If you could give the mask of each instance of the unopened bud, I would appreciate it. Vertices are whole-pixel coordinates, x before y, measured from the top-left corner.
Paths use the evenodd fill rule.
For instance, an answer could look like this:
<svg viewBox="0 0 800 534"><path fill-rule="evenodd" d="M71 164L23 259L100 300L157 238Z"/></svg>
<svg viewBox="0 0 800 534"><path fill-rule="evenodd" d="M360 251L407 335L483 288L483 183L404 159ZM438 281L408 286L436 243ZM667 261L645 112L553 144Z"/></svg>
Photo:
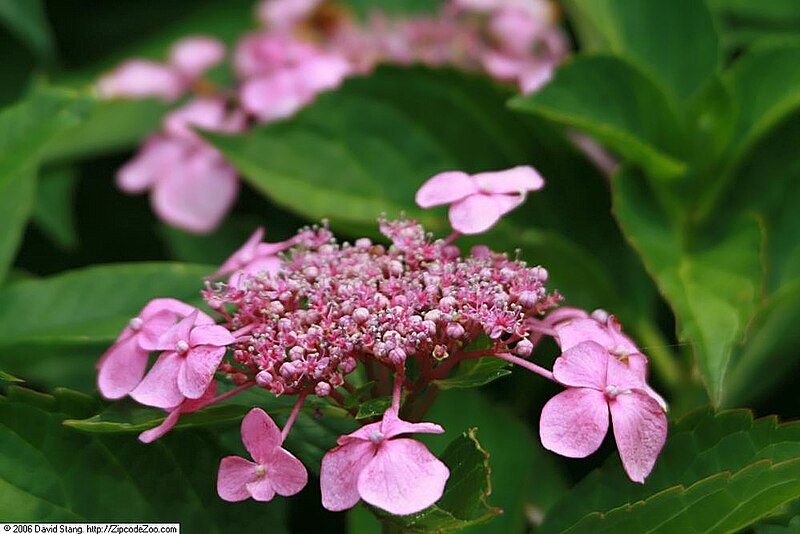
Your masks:
<svg viewBox="0 0 800 534"><path fill-rule="evenodd" d="M326 382L318 382L315 387L315 394L320 397L324 397L329 395L331 391L331 385Z"/></svg>
<svg viewBox="0 0 800 534"><path fill-rule="evenodd" d="M450 323L446 329L446 334L450 337L454 339L458 339L462 337L465 333L465 329L461 324L457 323Z"/></svg>
<svg viewBox="0 0 800 534"><path fill-rule="evenodd" d="M389 353L389 359L393 364L398 365L404 362L407 356L405 351L402 348L398 347L393 349Z"/></svg>
<svg viewBox="0 0 800 534"><path fill-rule="evenodd" d="M513 350L514 354L523 357L528 357L533 351L534 345L529 339L523 339L518 342Z"/></svg>
<svg viewBox="0 0 800 534"><path fill-rule="evenodd" d="M363 307L359 307L354 310L352 316L353 320L358 324L362 324L366 322L369 318L370 314L368 309Z"/></svg>
<svg viewBox="0 0 800 534"><path fill-rule="evenodd" d="M269 386L273 382L273 378L271 374L266 370L262 370L257 374L255 378L256 384L260 387L264 388Z"/></svg>

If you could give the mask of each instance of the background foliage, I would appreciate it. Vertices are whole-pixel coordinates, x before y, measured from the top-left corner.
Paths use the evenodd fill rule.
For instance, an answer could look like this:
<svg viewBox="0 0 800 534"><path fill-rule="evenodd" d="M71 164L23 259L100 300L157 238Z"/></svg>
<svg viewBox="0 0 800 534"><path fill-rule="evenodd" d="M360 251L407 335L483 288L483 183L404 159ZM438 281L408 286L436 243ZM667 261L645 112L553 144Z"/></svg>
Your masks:
<svg viewBox="0 0 800 534"><path fill-rule="evenodd" d="M215 498L214 480L218 459L239 449L237 425L246 405L261 404L281 418L287 404L252 395L183 419L180 429L150 447L137 442L133 433L164 416L158 411L104 403L96 396L94 362L140 305L156 295L198 300L199 279L238 246L257 224L266 224L271 241L290 236L299 225L328 216L341 236L373 235L377 214L407 212L441 235L447 227L443 211L421 213L413 203L413 193L432 173L453 168L474 172L531 163L547 178L547 188L480 240L548 267L552 283L573 305L612 310L652 359L653 381L671 403L672 430L662 458L645 486L628 482L608 445L590 459L566 462L539 447L535 415L556 388L491 368L492 385L480 391L444 387L429 416L449 431L426 442L447 461L467 465L437 508L401 523L407 528L453 528L475 523L469 532L736 531L749 526L760 532L783 532L800 524L800 426L782 421L798 417L800 406L793 384L798 367L800 304L800 66L800 4L794 1L701 0L563 0L562 8L577 51L540 93L522 98L486 79L445 70L382 68L369 77L352 79L293 118L235 137L207 136L241 172L246 185L233 215L212 236L193 236L155 222L143 198L122 196L113 188L113 174L146 134L157 127L165 107L153 101L100 103L87 88L97 75L127 56L162 57L172 40L195 31L215 35L229 43L253 25L250 1L172 1L153 7L140 1L0 1L0 164L0 450L0 518L7 520L180 521L188 531L301 531L319 527L360 533L381 528L365 507L343 515L323 512L313 483L294 499L230 505ZM312 406L296 425L291 446L311 466L352 423L322 406ZM610 178L597 171L568 140L575 129L592 136L622 161ZM430 3L397 2L399 11L425 9ZM469 377L455 386L481 384L489 374ZM363 13L370 3L352 0L353 7ZM506 511L492 520L494 506Z"/></svg>

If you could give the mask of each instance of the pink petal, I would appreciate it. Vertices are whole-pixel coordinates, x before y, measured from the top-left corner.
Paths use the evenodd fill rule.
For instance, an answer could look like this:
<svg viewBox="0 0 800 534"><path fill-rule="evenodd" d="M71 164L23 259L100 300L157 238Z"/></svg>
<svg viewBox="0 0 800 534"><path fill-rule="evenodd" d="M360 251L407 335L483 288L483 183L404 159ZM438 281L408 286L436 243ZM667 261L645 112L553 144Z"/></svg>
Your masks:
<svg viewBox="0 0 800 534"><path fill-rule="evenodd" d="M148 335L141 336L139 343L142 348L151 351L160 350L177 351L177 344L182 341L188 344L190 337L190 333L197 317L197 312L194 312L188 316L183 318L160 335L155 343L152 343L152 336Z"/></svg>
<svg viewBox="0 0 800 534"><path fill-rule="evenodd" d="M123 341L112 346L102 358L98 376L98 388L103 397L110 399L118 399L124 397L139 384L143 377L148 361L149 352L138 347L137 336L134 335Z"/></svg>
<svg viewBox="0 0 800 534"><path fill-rule="evenodd" d="M124 192L130 194L138 194L150 189L164 173L169 173L174 166L179 164L185 157L186 148L182 143L178 143L161 136L154 136L149 139L134 158L119 169L116 178L117 186Z"/></svg>
<svg viewBox="0 0 800 534"><path fill-rule="evenodd" d="M296 23L309 16L316 6L320 4L321 0L272 0L263 2L259 5L257 14L262 23L270 27L277 28L287 28L292 26Z"/></svg>
<svg viewBox="0 0 800 534"><path fill-rule="evenodd" d="M242 440L246 448L256 462L263 464L268 462L272 457L274 450L280 446L282 439L280 430L275 423L266 412L259 408L252 408L242 420L241 429Z"/></svg>
<svg viewBox="0 0 800 534"><path fill-rule="evenodd" d="M250 497L250 493L246 485L256 480L255 464L243 458L235 456L229 456L221 459L217 481L217 490L218 494L223 500L231 502L243 501Z"/></svg>
<svg viewBox="0 0 800 534"><path fill-rule="evenodd" d="M583 458L595 452L601 444L608 430L609 420L607 404L604 394L596 390L584 388L566 389L552 398L543 407L540 418L540 439L545 448L563 456L574 458Z"/></svg>
<svg viewBox="0 0 800 534"><path fill-rule="evenodd" d="M491 196L480 194L474 194L452 204L449 210L449 219L453 228L458 231L464 234L476 234L484 232L493 226L501 218L501 207Z"/></svg>
<svg viewBox="0 0 800 534"><path fill-rule="evenodd" d="M450 171L437 174L426 181L417 192L415 199L417 204L423 208L428 208L441 205L450 204L477 192L477 187L470 177L466 173L459 171Z"/></svg>
<svg viewBox="0 0 800 534"><path fill-rule="evenodd" d="M183 365L180 369L177 383L180 391L186 398L197 399L201 397L209 386L220 363L225 355L226 349L222 347L213 347L202 345L190 349L186 354Z"/></svg>
<svg viewBox="0 0 800 534"><path fill-rule="evenodd" d="M609 349L613 346L614 342L607 328L596 320L589 318L584 319L578 319L559 324L554 327L556 331L557 335L556 339L562 351L565 351L585 341L593 341Z"/></svg>
<svg viewBox="0 0 800 534"><path fill-rule="evenodd" d="M536 170L529 166L518 166L513 168L501 171L479 173L472 177L482 192L491 194L496 193L510 194L511 193L522 193L539 190L544 187L544 180Z"/></svg>
<svg viewBox="0 0 800 534"><path fill-rule="evenodd" d="M236 251L221 265L217 271L210 276L210 278L218 278L239 269L255 257L256 249L257 245L262 241L266 230L260 226L241 247Z"/></svg>
<svg viewBox="0 0 800 534"><path fill-rule="evenodd" d="M606 384L610 386L615 386L620 389L642 389L645 385L644 380L638 372L631 368L626 364L614 357L609 357L608 365L606 373Z"/></svg>
<svg viewBox="0 0 800 534"><path fill-rule="evenodd" d="M177 423L181 413L181 407L177 407L171 411L161 424L153 428L143 432L139 436L139 440L144 443L150 443L161 437L171 430Z"/></svg>
<svg viewBox="0 0 800 534"><path fill-rule="evenodd" d="M225 162L214 152L197 151L187 160L180 169L158 181L154 187L151 199L154 210L163 220L175 226L194 233L207 233L215 228L232 206L238 193L239 184L236 171Z"/></svg>
<svg viewBox="0 0 800 534"><path fill-rule="evenodd" d="M376 455L361 472L358 478L358 489L362 499L366 502L396 515L405 515L420 511L435 503L442 495L449 473L447 466L437 458L419 441L406 438L401 438L382 442Z"/></svg>
<svg viewBox="0 0 800 534"><path fill-rule="evenodd" d="M199 137L192 129L196 128L207 130L219 130L224 121L226 113L224 100L213 98L196 98L191 100L186 104L165 116L163 124L165 132L170 136L183 139L189 142L201 142Z"/></svg>
<svg viewBox="0 0 800 534"><path fill-rule="evenodd" d="M334 54L320 54L296 66L295 74L298 79L298 84L311 94L316 94L323 91L334 89L340 86L343 80L351 73L352 69L351 65L344 58Z"/></svg>
<svg viewBox="0 0 800 534"><path fill-rule="evenodd" d="M221 62L225 55L225 47L219 40L205 36L195 36L182 39L174 44L170 50L169 63L189 79L195 79L199 77L209 68Z"/></svg>
<svg viewBox="0 0 800 534"><path fill-rule="evenodd" d="M246 488L255 501L267 502L272 500L276 493L272 485L272 481L265 476L257 478L255 481L246 484Z"/></svg>
<svg viewBox="0 0 800 534"><path fill-rule="evenodd" d="M536 92L549 82L552 78L555 70L555 63L550 60L545 62L536 62L526 65L525 70L522 72L518 81L521 94L530 94Z"/></svg>
<svg viewBox="0 0 800 534"><path fill-rule="evenodd" d="M501 216L506 214L515 209L525 202L526 198L525 194L492 194L491 197L498 205Z"/></svg>
<svg viewBox="0 0 800 534"><path fill-rule="evenodd" d="M241 104L246 111L254 115L262 121L268 122L290 117L312 100L313 94L300 85L300 80L291 72L284 69L268 76L252 79L244 83L240 91Z"/></svg>
<svg viewBox="0 0 800 534"><path fill-rule="evenodd" d="M170 329L174 327L178 318L173 312L166 310L162 310L153 314L151 313L146 320L142 315L143 322L141 327L137 334L139 346L148 351L155 350L159 350L159 341Z"/></svg>
<svg viewBox="0 0 800 534"><path fill-rule="evenodd" d="M381 431L384 435L386 440L401 434L414 433L430 433L439 434L444 433L444 429L438 424L424 422L422 423L412 423L399 419L396 409L390 408L385 411L382 421Z"/></svg>
<svg viewBox="0 0 800 534"><path fill-rule="evenodd" d="M115 98L139 98L156 97L167 102L177 99L185 90L185 85L178 75L171 67L147 60L132 59L125 62L111 72L103 76L99 81L97 87L98 92L102 98L110 99Z"/></svg>
<svg viewBox="0 0 800 534"><path fill-rule="evenodd" d="M217 383L212 381L201 397L197 399L187 399L182 402L180 406L180 413L190 413L201 410L214 401L217 390Z"/></svg>
<svg viewBox="0 0 800 534"><path fill-rule="evenodd" d="M353 507L360 499L358 484L359 475L375 454L375 445L368 441L357 440L335 448L327 452L321 462L320 482L323 507L331 511L341 511Z"/></svg>
<svg viewBox="0 0 800 534"><path fill-rule="evenodd" d="M614 435L623 465L630 479L636 482L643 483L645 478L649 475L666 440L668 425L666 417L658 402L646 394L635 391L630 394L621 394L609 403L612 418Z"/></svg>
<svg viewBox="0 0 800 534"><path fill-rule="evenodd" d="M139 315L143 319L148 319L154 315L162 311L169 311L175 316L176 320L190 315L196 311L198 314L195 324L213 324L214 320L194 306L172 298L157 298L148 302Z"/></svg>
<svg viewBox="0 0 800 534"><path fill-rule="evenodd" d="M606 378L609 360L613 360L604 347L593 341L584 341L566 351L554 362L553 375L561 384L574 387L585 387L603 391L607 385Z"/></svg>
<svg viewBox="0 0 800 534"><path fill-rule="evenodd" d="M204 325L193 328L189 336L190 346L195 346L204 345L221 347L229 345L237 341L226 328L216 325Z"/></svg>
<svg viewBox="0 0 800 534"><path fill-rule="evenodd" d="M337 444L344 445L356 441L369 441L372 434L381 431L382 422L375 422L363 426L351 433L337 438Z"/></svg>
<svg viewBox="0 0 800 534"><path fill-rule="evenodd" d="M130 394L138 403L165 409L170 409L178 405L185 399L179 390L177 381L180 370L183 364L183 357L174 352L163 352L144 378Z"/></svg>
<svg viewBox="0 0 800 534"><path fill-rule="evenodd" d="M308 474L303 464L294 455L280 447L274 450L274 455L270 462L266 467L267 475L275 492L282 496L291 496L301 491L306 485L308 481Z"/></svg>

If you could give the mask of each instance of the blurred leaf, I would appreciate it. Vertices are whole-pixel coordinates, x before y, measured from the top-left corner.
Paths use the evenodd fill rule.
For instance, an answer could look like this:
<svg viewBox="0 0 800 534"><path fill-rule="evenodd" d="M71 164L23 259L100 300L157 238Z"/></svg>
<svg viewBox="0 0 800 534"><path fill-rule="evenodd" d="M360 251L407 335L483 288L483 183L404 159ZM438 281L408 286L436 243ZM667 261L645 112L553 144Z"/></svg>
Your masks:
<svg viewBox="0 0 800 534"><path fill-rule="evenodd" d="M3 280L14 257L35 202L36 172L42 150L54 136L68 127L77 124L88 103L77 98L75 94L63 91L44 89L35 92L30 98L0 113L0 211L3 215L3 224L0 228L0 283Z"/></svg>
<svg viewBox="0 0 800 534"><path fill-rule="evenodd" d="M489 233L463 241L467 244L482 242L512 254L519 247L528 263L545 265L551 272L552 283L576 305L619 307L654 293L650 286L638 286L634 298L623 299L617 285L648 279L632 272L613 277L594 254L601 254L621 266L638 261L623 241L611 216L607 185L600 176L553 127L540 118L511 112L505 104L511 92L482 78L453 72L383 67L369 77L348 80L339 91L322 95L290 121L266 125L240 137L211 136L214 142L223 150L249 183L281 205L314 221L330 216L333 227L345 227L351 235L375 235L375 219L383 212L392 217L402 212L417 218L430 230L441 235L449 230L445 207L421 212L414 203L416 189L438 171L457 169L472 172L501 169L521 164L533 164L548 180L545 190L531 195L526 203Z"/></svg>
<svg viewBox="0 0 800 534"><path fill-rule="evenodd" d="M375 508L375 514L384 521L398 525L403 531L418 532L439 532L459 530L488 521L500 513L500 510L488 504L487 498L491 492L489 455L481 446L476 437L476 428L468 430L453 441L441 455L441 460L450 468L450 475L442 496L436 504L418 513L402 516L393 516Z"/></svg>
<svg viewBox="0 0 800 534"><path fill-rule="evenodd" d="M760 256L762 243L761 228L756 218L743 216L733 220L726 233L719 235L710 234L702 238L687 235L673 227L646 181L631 168L622 168L613 178L615 213L626 236L642 257L648 269L676 314L680 339L692 343L698 367L712 402L719 403L723 390L723 384L733 347L741 341L746 326L752 317L760 300L763 280Z"/></svg>
<svg viewBox="0 0 800 534"><path fill-rule="evenodd" d="M717 35L711 15L703 0L675 0L671 2L662 2L618 0L564 0L567 12L576 25L581 43L589 51L610 52L630 61L652 76L670 96L671 100L686 101L718 69L721 53Z"/></svg>
<svg viewBox="0 0 800 534"><path fill-rule="evenodd" d="M57 161L80 158L92 155L130 149L143 141L149 134L153 133L159 128L162 117L167 109L166 104L153 100L116 100L114 101L98 101L91 112L83 122L60 133L48 147L44 154L44 159L48 161Z"/></svg>
<svg viewBox="0 0 800 534"><path fill-rule="evenodd" d="M657 176L671 177L679 175L685 170L685 164L678 159L676 147L682 136L676 117L662 91L637 69L624 61L610 56L597 55L580 57L560 68L552 81L540 91L531 95L514 97L511 101L512 107L522 111L535 113L561 124L582 129L603 144Z"/></svg>
<svg viewBox="0 0 800 534"><path fill-rule="evenodd" d="M740 58L726 74L726 80L734 97L739 112L734 143L734 161L739 162L769 130L773 128L783 119L800 107L800 44L793 46L781 46L756 48Z"/></svg>
<svg viewBox="0 0 800 534"><path fill-rule="evenodd" d="M46 17L45 11L41 0L3 0L0 4L0 22L21 39L34 53L40 60L51 61L55 53L52 33Z"/></svg>
<svg viewBox="0 0 800 534"><path fill-rule="evenodd" d="M355 417L357 420L375 417L382 415L391 404L391 397L381 397L377 398L371 399L360 404L358 411Z"/></svg>
<svg viewBox="0 0 800 534"><path fill-rule="evenodd" d="M22 281L0 289L0 365L31 380L38 380L51 386L62 385L85 388L94 382L93 362L116 338L127 321L136 314L148 300L158 297L171 297L197 303L202 285L202 276L212 271L211 267L169 263L140 263L88 267L46 278Z"/></svg>
<svg viewBox="0 0 800 534"><path fill-rule="evenodd" d="M448 378L432 381L440 390L455 389L465 389L479 387L512 373L508 368L510 364L497 358L491 357L480 358L467 360L459 364L455 371Z"/></svg>
<svg viewBox="0 0 800 534"><path fill-rule="evenodd" d="M177 431L150 445L142 445L134 437L82 433L60 424L73 414L62 412L70 405L57 395L50 400L48 409L41 401L38 406L12 399L0 401L0 447L5 453L0 460L0 515L7 521L43 521L180 522L183 529L206 532L263 532L265 523L270 525L270 532L284 532L285 500L268 503L226 503L216 495L215 478L219 460L226 453L211 435L200 432Z"/></svg>
<svg viewBox="0 0 800 534"><path fill-rule="evenodd" d="M72 167L61 167L42 173L39 179L37 196L32 218L33 222L52 239L55 244L63 249L72 249L77 246L78 240L73 213L74 207L74 192L78 176Z"/></svg>
<svg viewBox="0 0 800 534"><path fill-rule="evenodd" d="M740 49L767 39L797 36L800 32L800 4L794 0L773 0L766 2L754 2L750 0L707 0L708 5L717 22L726 50L730 53L737 53Z"/></svg>
<svg viewBox="0 0 800 534"><path fill-rule="evenodd" d="M25 381L23 380L3 371L0 370L0 381L8 383L20 383Z"/></svg>
<svg viewBox="0 0 800 534"><path fill-rule="evenodd" d="M526 532L528 524L525 510L534 510L538 513L545 513L567 490L567 484L550 454L545 451L531 432L530 425L520 420L505 408L490 401L476 391L452 390L441 394L424 420L436 422L445 428L447 434L418 436L436 453L440 452L454 433L477 426L482 445L490 456L491 476L491 491L490 502L503 510L503 514L494 519L489 524L472 527L464 531L470 534L493 534L497 532L513 534Z"/></svg>
<svg viewBox="0 0 800 534"><path fill-rule="evenodd" d="M264 225L263 219L257 217L243 216L233 213L224 220L219 227L210 234L202 235L191 234L180 229L163 224L159 228L159 232L174 259L180 261L213 265L220 264L242 245L252 234L258 226Z"/></svg>
<svg viewBox="0 0 800 534"><path fill-rule="evenodd" d="M774 417L753 420L752 413L743 410L714 413L706 409L690 414L671 428L667 443L652 473L642 486L627 479L616 454L599 470L592 473L582 481L549 512L542 527L542 532L561 532L577 525L576 531L597 532L599 528L606 527L613 531L664 531L733 532L748 526L783 503L800 496L800 423L779 424ZM604 514L610 523L603 523L598 514ZM673 517L674 524L666 522Z"/></svg>

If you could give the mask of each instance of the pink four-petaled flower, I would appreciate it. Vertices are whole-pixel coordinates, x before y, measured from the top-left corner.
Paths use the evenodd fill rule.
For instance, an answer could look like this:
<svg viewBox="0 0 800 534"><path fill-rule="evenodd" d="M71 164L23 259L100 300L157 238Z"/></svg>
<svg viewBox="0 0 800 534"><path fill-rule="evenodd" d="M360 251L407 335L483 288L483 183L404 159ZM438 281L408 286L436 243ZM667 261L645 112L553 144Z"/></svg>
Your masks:
<svg viewBox="0 0 800 534"><path fill-rule="evenodd" d="M206 392L226 351L226 346L236 341L226 328L216 325L195 325L199 312L195 312L170 328L157 339L141 339L140 346L149 351L164 351L144 378L129 395L142 404L171 410L187 399L198 399Z"/></svg>
<svg viewBox="0 0 800 534"><path fill-rule="evenodd" d="M141 345L156 340L179 320L197 312L196 324L214 324L212 319L192 306L171 298L152 299L137 316L131 319L116 341L101 358L97 363L98 373L98 389L106 399L119 399L131 392L141 381L144 375L150 351Z"/></svg>
<svg viewBox="0 0 800 534"><path fill-rule="evenodd" d="M296 494L305 487L308 477L306 469L298 459L285 449L281 447L283 438L279 429L272 419L261 409L253 408L243 419L241 429L243 443L255 462L236 456L229 456L222 459L218 472L217 489L219 496L226 501L241 501L251 497L258 501L270 501L275 495L288 496Z"/></svg>
<svg viewBox="0 0 800 534"><path fill-rule="evenodd" d="M542 411L540 421L540 436L544 447L563 456L578 458L586 457L598 449L608 430L610 412L615 438L624 469L631 480L642 483L653 467L666 439L667 431L667 419L662 407L645 389L643 378L633 370L609 354L606 348L593 341L585 341L565 351L556 361L553 370L554 378L568 388L548 401Z"/></svg>
<svg viewBox="0 0 800 534"><path fill-rule="evenodd" d="M361 499L370 504L397 515L411 514L422 510L435 503L442 495L449 473L448 467L438 459L420 442L413 439L396 437L408 433L444 433L443 427L432 423L410 423L399 419L396 408L389 408L385 413L382 421L366 425L356 431L337 440L339 446L326 453L322 461L320 480L323 506L330 511L341 511L352 507Z"/></svg>
<svg viewBox="0 0 800 534"><path fill-rule="evenodd" d="M440 173L432 177L421 186L416 195L416 203L423 208L450 204L449 217L452 227L463 234L477 234L487 230L499 221L501 217L523 203L527 193L541 189L544 185L544 179L530 166L518 166L504 171L479 173L471 176L461 171L451 171Z"/></svg>

